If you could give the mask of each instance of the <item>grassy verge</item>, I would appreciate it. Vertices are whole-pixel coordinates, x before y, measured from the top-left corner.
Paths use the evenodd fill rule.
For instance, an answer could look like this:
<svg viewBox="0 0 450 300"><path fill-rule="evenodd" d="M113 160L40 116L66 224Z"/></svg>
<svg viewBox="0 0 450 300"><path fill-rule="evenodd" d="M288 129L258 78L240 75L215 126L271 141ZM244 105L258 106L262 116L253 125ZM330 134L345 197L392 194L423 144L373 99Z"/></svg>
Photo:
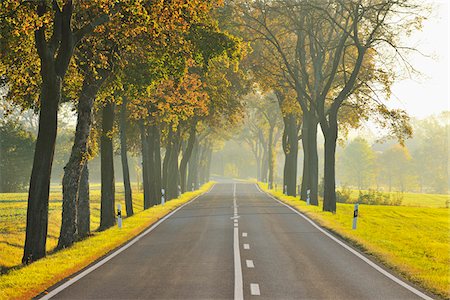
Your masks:
<svg viewBox="0 0 450 300"><path fill-rule="evenodd" d="M21 264L21 260L23 253L23 247L25 239L25 231L28 193L0 193L0 274L8 270ZM62 200L61 186L52 186L52 190L50 194L49 213L49 219L47 241L47 252L51 252L57 245L61 222ZM90 189L91 230L94 230L98 228L100 221L100 190L91 184ZM143 193L133 189L133 206L135 214L143 210ZM123 208L125 208L123 186L121 183L116 186L116 203L121 203Z"/></svg>
<svg viewBox="0 0 450 300"><path fill-rule="evenodd" d="M77 243L71 247L47 256L47 257L27 266L11 270L0 277L0 299L27 299L33 297L54 284L89 265L92 262L133 238L154 223L178 207L205 192L211 187L213 183L207 183L198 190L193 192L188 192L184 194L177 199L166 202L164 206L158 205L138 213L131 217L123 220L123 228L121 229L114 227L102 232L95 232L92 237Z"/></svg>
<svg viewBox="0 0 450 300"><path fill-rule="evenodd" d="M287 196L278 191L268 190L266 184L259 184L260 187L280 200L302 212L322 226L336 233L368 254L373 256L390 268L401 274L407 279L444 298L450 299L450 236L449 232L450 224L450 210L443 208L392 206L360 205L357 231L352 229L353 205L337 203L337 214L323 212L320 206L307 206L305 202L293 197Z"/></svg>

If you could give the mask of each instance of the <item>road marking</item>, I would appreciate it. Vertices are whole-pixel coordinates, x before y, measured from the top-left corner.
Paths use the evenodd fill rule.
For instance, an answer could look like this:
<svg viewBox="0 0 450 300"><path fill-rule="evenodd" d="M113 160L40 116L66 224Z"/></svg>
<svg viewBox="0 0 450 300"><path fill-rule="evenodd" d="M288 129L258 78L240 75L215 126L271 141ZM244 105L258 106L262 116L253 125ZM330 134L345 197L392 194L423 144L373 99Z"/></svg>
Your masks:
<svg viewBox="0 0 450 300"><path fill-rule="evenodd" d="M234 223L238 223L238 220L236 219L234 219Z"/></svg>
<svg viewBox="0 0 450 300"><path fill-rule="evenodd" d="M232 216L234 217L230 217L230 219L237 219L241 217L239 216Z"/></svg>
<svg viewBox="0 0 450 300"><path fill-rule="evenodd" d="M365 262L370 266L396 283L410 291L420 297L427 300L434 300L432 298L413 287L407 283L388 272L354 249L332 235L323 229L312 220L306 216L302 213L290 206L282 202L271 195L261 190L257 183L255 184L258 190L262 193L264 193L271 198L281 204L285 206L294 212L299 215L307 221L321 232L344 248Z"/></svg>
<svg viewBox="0 0 450 300"><path fill-rule="evenodd" d="M242 270L240 253L239 234L239 230L237 227L238 223L234 223L235 228L234 229L233 247L234 253L234 273L235 277L234 290L234 300L243 300L243 285ZM233 193L233 199L235 214L237 214L236 199L236 193L235 195L236 188L236 184L234 184Z"/></svg>
<svg viewBox="0 0 450 300"><path fill-rule="evenodd" d="M243 244L243 248L246 250L249 250L250 249L250 245L248 244Z"/></svg>
<svg viewBox="0 0 450 300"><path fill-rule="evenodd" d="M234 223L234 227L238 227L238 223Z"/></svg>
<svg viewBox="0 0 450 300"><path fill-rule="evenodd" d="M251 295L260 295L260 293L259 284L253 283L250 284Z"/></svg>
<svg viewBox="0 0 450 300"><path fill-rule="evenodd" d="M247 233L245 232L243 232L242 235L242 237L247 237Z"/></svg>
<svg viewBox="0 0 450 300"><path fill-rule="evenodd" d="M208 191L197 196L188 202L182 205L155 223L149 228L121 247L114 252L107 256L102 259L98 262L67 281L56 288L50 291L39 299L44 299L46 300L51 298L87 275L103 265L130 247L137 242L143 237L152 231L157 227L163 222L185 206L191 203L203 195L210 192L214 186L214 184Z"/></svg>
<svg viewBox="0 0 450 300"><path fill-rule="evenodd" d="M254 265L253 260L246 260L246 264L247 268L254 268Z"/></svg>

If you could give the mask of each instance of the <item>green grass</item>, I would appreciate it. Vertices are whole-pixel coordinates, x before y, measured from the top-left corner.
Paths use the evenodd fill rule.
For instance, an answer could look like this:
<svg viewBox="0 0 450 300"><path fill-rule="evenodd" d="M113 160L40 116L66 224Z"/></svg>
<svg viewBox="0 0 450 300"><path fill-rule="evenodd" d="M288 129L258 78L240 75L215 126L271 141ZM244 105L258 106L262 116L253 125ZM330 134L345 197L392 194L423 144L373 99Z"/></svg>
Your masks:
<svg viewBox="0 0 450 300"><path fill-rule="evenodd" d="M357 230L352 230L353 204L344 204L338 203L336 214L322 211L321 206L307 206L305 202L293 197L286 196L278 191L268 191L266 184L259 184L262 188L284 202L303 212L322 226L336 233L365 252L375 257L387 266L402 274L409 280L445 298L450 298L450 210L445 208L425 207L392 206L360 205ZM417 204L417 201L422 201L420 197L411 197L410 203Z"/></svg>
<svg viewBox="0 0 450 300"><path fill-rule="evenodd" d="M8 269L21 264L21 260L23 253L23 248L25 237L26 214L28 193L0 193L0 272L4 272ZM50 194L49 213L49 222L47 242L47 251L51 251L56 247L58 239L61 221L62 196L61 192L56 192L54 186ZM100 222L100 190L94 188L90 192L91 200L90 204L91 214L91 230L96 230ZM143 210L143 194L133 190L133 207L135 213ZM116 203L121 203L124 211L125 209L123 187L119 183L116 187Z"/></svg>
<svg viewBox="0 0 450 300"><path fill-rule="evenodd" d="M180 198L166 202L164 206L158 205L144 211L142 209L142 194L134 193L135 215L124 219L122 229L115 227L102 232L93 232L93 236L77 243L71 247L49 255L45 258L27 266L19 266L22 254L26 215L26 202L21 194L0 194L0 213L2 214L0 226L1 238L0 244L1 262L3 266L16 268L11 269L5 274L0 276L0 299L8 299L15 298L26 299L34 296L68 276L85 267L97 259L134 237L155 222L176 208L209 189L213 183L203 185L198 191L184 193ZM51 250L56 246L61 217L61 198L59 193L52 193L50 198L49 229L49 235L47 250ZM91 228L95 229L99 224L99 195L94 192L91 196ZM118 191L117 200L123 202L123 194ZM7 220L2 216L8 216Z"/></svg>

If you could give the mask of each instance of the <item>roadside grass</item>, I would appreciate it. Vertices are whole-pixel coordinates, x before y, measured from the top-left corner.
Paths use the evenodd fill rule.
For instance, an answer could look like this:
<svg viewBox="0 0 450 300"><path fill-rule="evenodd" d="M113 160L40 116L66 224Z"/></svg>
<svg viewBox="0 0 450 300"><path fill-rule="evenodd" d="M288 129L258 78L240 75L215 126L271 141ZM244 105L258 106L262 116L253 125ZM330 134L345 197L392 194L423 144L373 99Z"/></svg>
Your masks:
<svg viewBox="0 0 450 300"><path fill-rule="evenodd" d="M0 276L0 299L27 299L35 296L63 279L80 270L104 255L133 238L154 223L178 207L210 189L214 182L210 182L204 185L198 190L191 192L186 192L177 199L167 201L164 206L158 205L146 210L142 210L142 205L138 207L133 216L123 220L123 229L113 227L102 232L93 232L91 237L81 241L66 249L50 254L45 258L26 266L17 266L17 260L21 260L22 249L14 250L10 247L0 248L1 261L9 261L6 257L10 255L15 256L11 263L16 266ZM49 232L51 236L50 241L55 247L59 233L60 219L56 215L61 215L61 201L55 203L51 202L51 205L55 205L51 214L52 218L49 225ZM94 216L91 221L91 226L99 226L99 207L91 200ZM24 228L25 224L18 223L10 225L9 229L17 225ZM18 238L13 242L8 241L0 245L11 243L15 244L22 239ZM0 210L3 214L3 202L1 202ZM2 239L5 228L1 227ZM24 243L18 243L21 248ZM9 237L14 238L12 232ZM49 249L53 249L50 245Z"/></svg>
<svg viewBox="0 0 450 300"><path fill-rule="evenodd" d="M259 183L261 188L285 203L304 213L319 224L340 236L366 253L374 257L388 267L399 273L407 279L444 298L450 299L450 210L445 208L371 205L360 205L357 230L352 230L353 210L354 205L337 203L337 210L336 214L322 211L322 203L318 206L308 206L297 198L283 195L281 191L267 190L267 184Z"/></svg>
<svg viewBox="0 0 450 300"><path fill-rule="evenodd" d="M26 215L28 193L0 193L0 274L11 268L21 264L21 260L23 253L23 248L25 237ZM48 252L52 250L56 247L58 240L61 221L62 199L61 188L58 192L54 191L50 192L48 234L46 247ZM100 221L100 190L90 187L91 228L92 232L98 228ZM143 210L143 193L133 190L133 209L135 213L139 212ZM125 215L125 211L124 194L122 185L118 184L116 187L116 203L121 203Z"/></svg>

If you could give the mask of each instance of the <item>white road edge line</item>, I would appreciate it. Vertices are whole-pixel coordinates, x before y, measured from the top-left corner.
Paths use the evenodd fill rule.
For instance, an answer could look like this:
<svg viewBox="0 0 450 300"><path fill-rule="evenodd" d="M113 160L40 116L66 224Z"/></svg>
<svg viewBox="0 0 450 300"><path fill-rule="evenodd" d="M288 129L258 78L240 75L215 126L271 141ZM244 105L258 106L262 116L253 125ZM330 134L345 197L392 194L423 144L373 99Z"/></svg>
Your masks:
<svg viewBox="0 0 450 300"><path fill-rule="evenodd" d="M257 188L260 192L265 194L274 200L281 204L285 206L294 212L299 215L311 224L321 232L344 248L365 262L370 266L396 283L410 291L420 297L427 300L434 300L432 298L403 281L385 270L357 251L343 242L332 235L323 229L307 216L288 205L282 202L271 195L261 190L257 183L255 184Z"/></svg>
<svg viewBox="0 0 450 300"><path fill-rule="evenodd" d="M259 284L253 283L250 284L251 295L256 295L254 296L258 295L259 297L260 293Z"/></svg>
<svg viewBox="0 0 450 300"><path fill-rule="evenodd" d="M240 253L239 234L239 230L235 222L233 243L234 257L234 273L235 277L234 288L234 300L243 300L243 279L241 261ZM236 185L234 182L233 193L233 197L234 211L237 215L236 198Z"/></svg>
<svg viewBox="0 0 450 300"><path fill-rule="evenodd" d="M149 228L140 234L117 250L103 258L101 260L74 277L69 279L68 281L55 288L39 299L46 300L51 298L87 275L103 265L116 256L130 247L137 242L143 237L152 231L163 222L185 206L191 203L201 196L205 194L210 192L215 185L214 183L210 189L206 192L199 195L195 197L191 200L177 208L155 223Z"/></svg>

